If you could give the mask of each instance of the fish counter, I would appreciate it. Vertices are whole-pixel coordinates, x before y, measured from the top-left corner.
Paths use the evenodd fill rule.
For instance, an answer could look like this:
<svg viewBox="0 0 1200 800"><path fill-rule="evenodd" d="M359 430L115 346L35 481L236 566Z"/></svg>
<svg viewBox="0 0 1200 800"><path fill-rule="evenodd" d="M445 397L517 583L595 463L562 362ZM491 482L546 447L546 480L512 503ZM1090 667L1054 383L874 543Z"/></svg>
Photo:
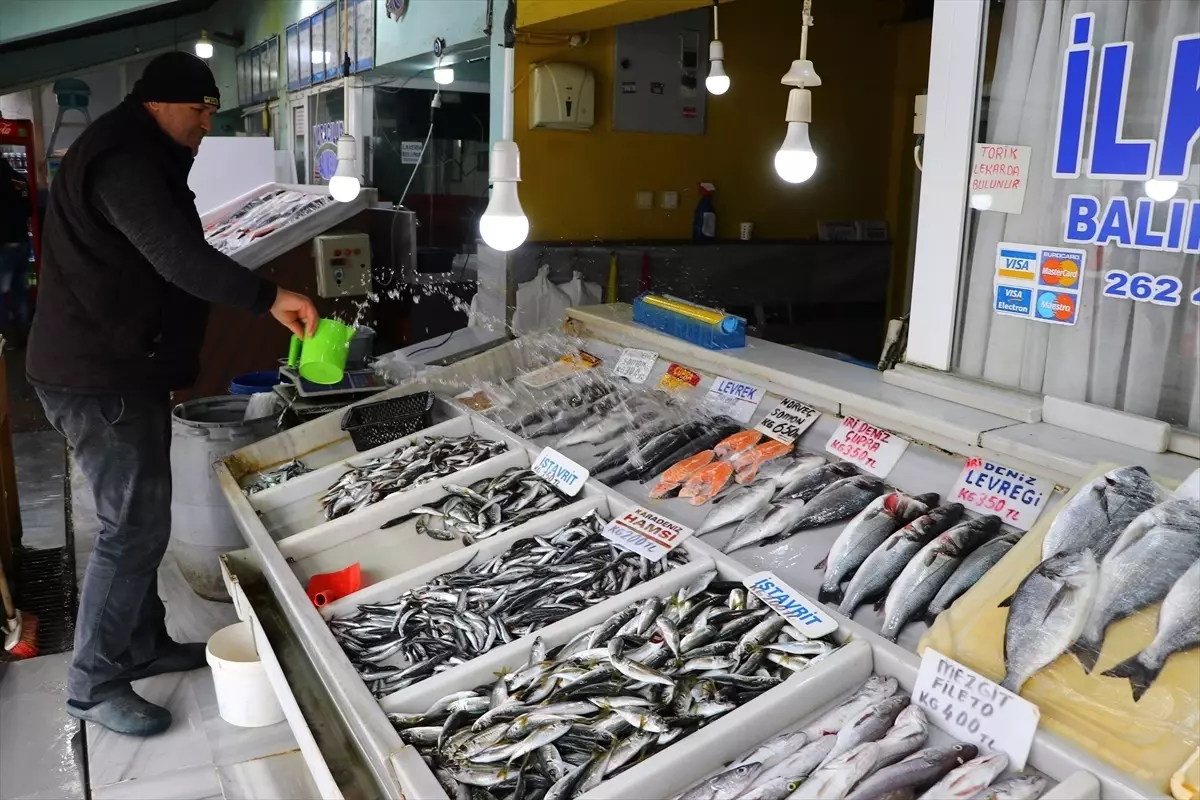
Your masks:
<svg viewBox="0 0 1200 800"><path fill-rule="evenodd" d="M908 439L781 385L704 364L668 361L590 331L524 337L388 392L433 391L439 397L432 427L370 451L356 454L334 419L323 418L242 450L216 468L238 524L323 682L324 701L339 709L381 794L392 797L1075 797L1160 797L1197 743L1198 630L1196 626L1200 549L1199 475L1178 486L1135 465L1104 465L1069 493L1052 480ZM1024 741L993 739L999 721L940 712L923 669L939 658L1032 715ZM353 566L362 571L359 589L318 608L304 590L313 578ZM852 711L833 712L870 678L892 690L857 694ZM767 759L750 746L769 738Z"/></svg>

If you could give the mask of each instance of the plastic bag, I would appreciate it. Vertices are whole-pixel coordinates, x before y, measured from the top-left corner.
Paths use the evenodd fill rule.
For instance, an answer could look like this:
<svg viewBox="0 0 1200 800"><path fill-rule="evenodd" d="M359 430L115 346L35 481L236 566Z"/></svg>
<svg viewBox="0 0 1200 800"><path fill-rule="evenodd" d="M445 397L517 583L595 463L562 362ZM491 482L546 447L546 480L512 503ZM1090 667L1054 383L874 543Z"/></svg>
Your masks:
<svg viewBox="0 0 1200 800"><path fill-rule="evenodd" d="M572 304L569 296L549 280L549 267L545 265L539 268L537 276L529 282L518 286L516 294L516 303L512 325L515 335L521 335L555 325L561 321L566 311Z"/></svg>
<svg viewBox="0 0 1200 800"><path fill-rule="evenodd" d="M573 279L560 287L570 299L573 307L601 304L602 300L602 290L599 284L584 281L582 273L574 270Z"/></svg>

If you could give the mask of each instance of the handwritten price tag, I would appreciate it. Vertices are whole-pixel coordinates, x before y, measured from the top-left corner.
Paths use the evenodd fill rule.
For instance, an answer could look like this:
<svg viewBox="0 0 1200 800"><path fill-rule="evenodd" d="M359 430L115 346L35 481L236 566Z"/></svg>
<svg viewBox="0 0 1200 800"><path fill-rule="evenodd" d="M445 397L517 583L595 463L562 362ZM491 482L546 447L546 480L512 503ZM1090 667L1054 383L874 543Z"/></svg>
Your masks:
<svg viewBox="0 0 1200 800"><path fill-rule="evenodd" d="M820 415L819 411L794 399L783 397L761 422L755 428L761 432L785 444L791 444L816 422Z"/></svg>
<svg viewBox="0 0 1200 800"><path fill-rule="evenodd" d="M645 382L658 358L658 354L653 351L630 348L624 348L613 371L614 377L623 377L635 384L641 384Z"/></svg>
<svg viewBox="0 0 1200 800"><path fill-rule="evenodd" d="M954 502L958 502L975 510L999 516L1004 522L1027 532L1036 522L1045 504L1046 497L1053 489L1053 483L980 458L972 458L967 461L948 497Z"/></svg>
<svg viewBox="0 0 1200 800"><path fill-rule="evenodd" d="M636 507L631 511L611 520L601 532L602 536L617 545L621 549L639 554L651 561L658 561L693 534L693 530L642 507Z"/></svg>
<svg viewBox="0 0 1200 800"><path fill-rule="evenodd" d="M764 391L759 387L718 376L710 388L704 403L712 413L726 415L739 422L748 423L764 396Z"/></svg>
<svg viewBox="0 0 1200 800"><path fill-rule="evenodd" d="M876 427L865 421L847 415L826 444L826 451L852 463L867 472L881 478L886 478L907 448L909 442L884 429Z"/></svg>
<svg viewBox="0 0 1200 800"><path fill-rule="evenodd" d="M837 629L838 625L819 605L785 583L770 571L763 571L749 576L743 580L744 585L808 638L817 638L828 634Z"/></svg>
<svg viewBox="0 0 1200 800"><path fill-rule="evenodd" d="M1003 752L1010 757L1010 766L1017 770L1023 769L1040 719L1040 711L1036 705L1003 688L981 675L930 648L926 647L912 694L913 699L936 725L959 740L977 744L984 753Z"/></svg>
<svg viewBox="0 0 1200 800"><path fill-rule="evenodd" d="M581 491L589 476L588 470L550 447L546 447L539 455L532 466L532 471L562 491L569 496L575 496Z"/></svg>

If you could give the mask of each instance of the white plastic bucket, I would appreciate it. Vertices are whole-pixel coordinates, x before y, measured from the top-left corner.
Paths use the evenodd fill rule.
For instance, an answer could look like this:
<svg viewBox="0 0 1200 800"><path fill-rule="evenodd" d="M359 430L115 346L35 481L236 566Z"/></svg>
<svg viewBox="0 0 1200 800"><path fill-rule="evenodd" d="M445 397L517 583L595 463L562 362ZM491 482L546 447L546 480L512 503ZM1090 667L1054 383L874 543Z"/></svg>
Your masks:
<svg viewBox="0 0 1200 800"><path fill-rule="evenodd" d="M257 653L249 623L237 623L217 631L208 641L206 651L207 661L211 668L220 717L229 723L241 727L261 727L284 721L284 714Z"/></svg>

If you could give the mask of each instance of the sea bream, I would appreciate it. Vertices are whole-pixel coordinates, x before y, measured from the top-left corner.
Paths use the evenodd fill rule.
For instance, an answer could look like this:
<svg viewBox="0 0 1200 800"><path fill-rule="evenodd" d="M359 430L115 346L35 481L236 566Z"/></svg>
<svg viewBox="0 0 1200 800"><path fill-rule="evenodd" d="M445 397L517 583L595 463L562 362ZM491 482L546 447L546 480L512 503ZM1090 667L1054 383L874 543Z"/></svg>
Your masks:
<svg viewBox="0 0 1200 800"><path fill-rule="evenodd" d="M1092 672L1109 626L1164 598L1175 583L1200 556L1200 506L1188 497L1170 499L1142 513L1121 534L1101 563L1095 602L1083 630L1071 649L1087 672Z"/></svg>
<svg viewBox="0 0 1200 800"><path fill-rule="evenodd" d="M1200 560L1197 560L1175 583L1164 600L1158 616L1156 633L1152 642L1140 652L1102 674L1116 678L1127 678L1131 684L1134 701L1138 701L1156 679L1171 655L1200 647L1200 589Z"/></svg>
<svg viewBox="0 0 1200 800"><path fill-rule="evenodd" d="M824 563L825 572L818 598L819 602L829 602L840 598L842 582L857 570L870 554L894 532L928 511L938 500L938 495L931 494L914 497L901 492L892 492L876 498L844 527L833 544Z"/></svg>
<svg viewBox="0 0 1200 800"><path fill-rule="evenodd" d="M885 619L880 634L891 641L896 641L905 625L911 620L923 615L938 592L965 557L999 530L1002 521L997 517L990 515L962 522L930 541L905 567L890 589L884 604Z"/></svg>
<svg viewBox="0 0 1200 800"><path fill-rule="evenodd" d="M1098 562L1105 556L1123 530L1140 514L1155 505L1160 500L1160 490L1144 468L1136 465L1112 470L1081 489L1056 516L1042 543L1042 561L1047 560L1057 554L1089 547Z"/></svg>
<svg viewBox="0 0 1200 800"><path fill-rule="evenodd" d="M769 538L760 544L768 544L785 539L801 531L840 521L860 512L885 490L884 484L876 478L864 475L858 475L832 483L806 504L798 519L786 530Z"/></svg>
<svg viewBox="0 0 1200 800"><path fill-rule="evenodd" d="M1013 532L998 536L985 542L965 558L959 566L938 592L928 609L928 617L934 618L950 607L954 602L976 584L1021 538L1021 532Z"/></svg>
<svg viewBox="0 0 1200 800"><path fill-rule="evenodd" d="M1001 686L1017 694L1031 676L1054 661L1070 647L1084 627L1095 596L1098 579L1098 566L1090 548L1058 554L1043 562L1024 578L1013 595L999 604L1009 609L1005 630L1004 655L1006 673Z"/></svg>
<svg viewBox="0 0 1200 800"><path fill-rule="evenodd" d="M890 536L870 554L853 576L838 610L845 615L852 617L859 605L877 598L885 593L913 557L931 540L958 522L965 508L958 502L941 506L918 518Z"/></svg>

